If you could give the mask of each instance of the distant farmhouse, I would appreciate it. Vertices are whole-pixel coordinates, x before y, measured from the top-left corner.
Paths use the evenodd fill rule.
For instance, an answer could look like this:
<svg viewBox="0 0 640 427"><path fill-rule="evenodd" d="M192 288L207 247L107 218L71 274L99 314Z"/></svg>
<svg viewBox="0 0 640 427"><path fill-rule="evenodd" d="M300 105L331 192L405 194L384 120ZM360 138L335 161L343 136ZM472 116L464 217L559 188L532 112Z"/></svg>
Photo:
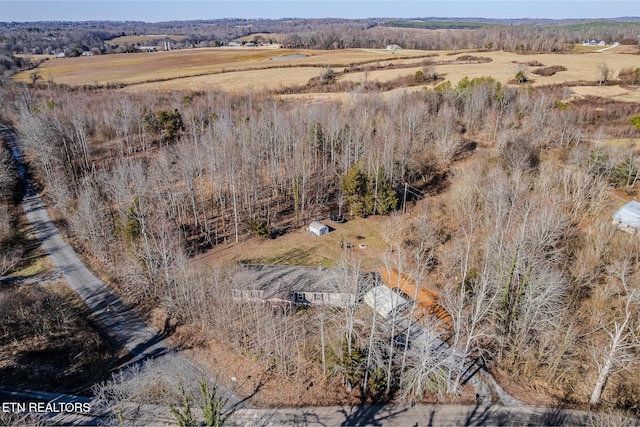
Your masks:
<svg viewBox="0 0 640 427"><path fill-rule="evenodd" d="M137 45L136 50L146 52L153 52L157 51L157 47L155 46L138 46Z"/></svg>
<svg viewBox="0 0 640 427"><path fill-rule="evenodd" d="M632 200L621 207L613 216L613 224L617 225L621 230L631 233L638 232L640 229L640 203L634 200Z"/></svg>
<svg viewBox="0 0 640 427"><path fill-rule="evenodd" d="M582 43L583 46L606 46L606 42L602 40L597 41L598 40L591 40L584 40Z"/></svg>

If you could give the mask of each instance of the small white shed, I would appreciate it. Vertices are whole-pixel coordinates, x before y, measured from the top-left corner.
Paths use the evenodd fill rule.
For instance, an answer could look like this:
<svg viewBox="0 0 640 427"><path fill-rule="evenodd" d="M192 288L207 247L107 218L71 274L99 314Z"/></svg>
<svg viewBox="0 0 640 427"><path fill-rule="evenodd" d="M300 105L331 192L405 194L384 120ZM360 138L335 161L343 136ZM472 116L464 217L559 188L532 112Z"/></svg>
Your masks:
<svg viewBox="0 0 640 427"><path fill-rule="evenodd" d="M328 233L330 231L329 230L328 226L318 221L313 221L308 228L308 229L311 233L317 235L317 236L321 236Z"/></svg>
<svg viewBox="0 0 640 427"><path fill-rule="evenodd" d="M640 230L640 203L634 200L632 200L621 207L613 216L613 223L623 230L632 233Z"/></svg>

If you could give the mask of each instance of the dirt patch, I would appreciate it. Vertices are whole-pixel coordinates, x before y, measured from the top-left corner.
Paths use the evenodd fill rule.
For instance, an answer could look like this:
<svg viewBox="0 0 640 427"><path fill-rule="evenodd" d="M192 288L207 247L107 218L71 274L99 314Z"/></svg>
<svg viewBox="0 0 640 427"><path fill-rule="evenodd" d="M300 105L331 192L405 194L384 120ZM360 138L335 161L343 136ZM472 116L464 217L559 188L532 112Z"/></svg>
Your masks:
<svg viewBox="0 0 640 427"><path fill-rule="evenodd" d="M618 85L613 86L578 86L570 87L575 96L582 97L590 96L603 97L616 97L628 94L633 91L629 89L624 88Z"/></svg>

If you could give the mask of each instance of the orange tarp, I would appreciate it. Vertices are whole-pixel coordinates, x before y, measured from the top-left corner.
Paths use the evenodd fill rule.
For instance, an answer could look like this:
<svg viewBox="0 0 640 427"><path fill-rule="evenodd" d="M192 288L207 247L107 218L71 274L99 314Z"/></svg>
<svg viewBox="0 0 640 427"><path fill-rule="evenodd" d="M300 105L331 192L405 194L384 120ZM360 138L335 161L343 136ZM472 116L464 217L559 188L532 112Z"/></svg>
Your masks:
<svg viewBox="0 0 640 427"><path fill-rule="evenodd" d="M405 294L416 301L418 304L419 319L425 316L434 316L443 322L448 323L452 322L449 314L438 302L439 296L437 292L430 290L425 286L419 286L412 280L394 270L383 269L380 270L381 279L386 286L392 289L397 288Z"/></svg>

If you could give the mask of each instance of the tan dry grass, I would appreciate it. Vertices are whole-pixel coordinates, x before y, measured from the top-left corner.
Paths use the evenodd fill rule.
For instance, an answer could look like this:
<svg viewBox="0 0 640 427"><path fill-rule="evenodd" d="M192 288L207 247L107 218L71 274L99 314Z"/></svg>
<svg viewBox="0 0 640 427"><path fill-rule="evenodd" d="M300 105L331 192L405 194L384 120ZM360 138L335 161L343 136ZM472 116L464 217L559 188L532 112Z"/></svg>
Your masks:
<svg viewBox="0 0 640 427"><path fill-rule="evenodd" d="M628 94L633 91L632 90L624 88L618 85L612 86L572 86L571 89L574 95L578 97L592 96L601 97L608 97L612 98Z"/></svg>
<svg viewBox="0 0 640 427"><path fill-rule="evenodd" d="M53 59L57 56L54 55L44 54L17 54L14 56L21 58L27 58L31 60L32 61L39 61Z"/></svg>
<svg viewBox="0 0 640 427"><path fill-rule="evenodd" d="M605 62L610 68L614 77L623 69L633 66L637 66L638 58L627 54L618 54L612 51L606 51L589 54L554 54L522 55L506 52L485 52L475 55L491 58L492 62L477 64L453 64L437 65L445 61L450 61L469 53L463 53L453 56L444 56L443 52L438 52L440 56L432 58L437 72L454 85L458 83L465 76L470 78L486 76L490 76L504 84L513 79L517 69L513 62L524 62L537 61L546 65L564 65L568 71L561 71L552 76L544 77L534 75L532 86L538 86L576 81L595 81L599 78L598 67L601 62ZM355 82L376 81L384 82L400 77L413 75L420 67L397 69L365 71L349 73L340 78ZM628 94L630 90L625 92L621 90L601 96L618 96ZM410 63L416 60L400 60L393 63Z"/></svg>
<svg viewBox="0 0 640 427"><path fill-rule="evenodd" d="M133 53L57 59L53 61L48 61L37 68L45 80L52 79L57 83L72 85L99 84L113 83L118 82L131 84L160 79L165 79L219 72L230 69L238 69L256 67L256 63L283 53L268 49L258 50L204 48L163 52ZM13 78L15 81L28 82L30 73L17 73Z"/></svg>
<svg viewBox="0 0 640 427"><path fill-rule="evenodd" d="M362 260L362 267L369 270L377 269L380 259L387 246L379 233L388 218L383 216L373 216L366 218L356 218L340 225L327 220L322 222L335 229L325 236L315 236L306 231L304 227L274 239L252 238L242 243L217 246L212 250L194 260L195 265L200 263L224 265L241 261L264 264L301 265L317 265L321 264L326 267L333 266L340 257L342 250L339 245L343 239L353 244L353 253L358 255ZM357 246L362 243L367 245L363 250ZM362 235L362 239L357 238Z"/></svg>
<svg viewBox="0 0 640 427"><path fill-rule="evenodd" d="M273 90L294 85L304 85L312 78L320 75L325 71L321 68L315 67L297 67L295 68L281 68L212 74L201 76L138 84L122 88L121 90L127 92L187 90L193 91L212 90L218 90L228 92L257 91L262 90Z"/></svg>
<svg viewBox="0 0 640 427"><path fill-rule="evenodd" d="M621 148L626 149L631 148L635 150L640 146L640 138L636 138L630 137L631 138L608 139L601 142L600 141L600 145L602 145L614 148Z"/></svg>
<svg viewBox="0 0 640 427"><path fill-rule="evenodd" d="M601 62L606 62L615 77L620 70L637 64L638 58L630 55L618 54L611 50L603 52L583 54L555 54L521 55L505 52L494 52L484 53L480 55L493 59L491 63L477 64L444 65L435 69L454 84L464 77L491 76L502 83L506 83L513 78L517 70L512 61L521 62L538 61L546 66L559 65L565 66L568 70L559 72L552 76L545 77L539 76L532 76L534 86L562 83L573 81L595 81L599 78L598 67Z"/></svg>
<svg viewBox="0 0 640 427"><path fill-rule="evenodd" d="M232 71L245 71L249 69L308 65L315 66L344 66L354 63L389 59L392 54L385 50L374 50L354 49L325 51L258 48L240 48L236 49L224 48L202 48L164 52L132 53L58 59L44 63L37 69L45 80L53 79L53 82L72 85L119 83L133 84L156 80ZM270 58L301 52L309 56L304 58L273 61ZM30 72L21 72L12 77L15 81L30 82ZM423 51L408 51L403 51L403 56L419 56L427 53Z"/></svg>
<svg viewBox="0 0 640 427"><path fill-rule="evenodd" d="M627 102L631 102L640 103L640 88L636 88L631 90L630 90L626 93L615 97L616 100Z"/></svg>

